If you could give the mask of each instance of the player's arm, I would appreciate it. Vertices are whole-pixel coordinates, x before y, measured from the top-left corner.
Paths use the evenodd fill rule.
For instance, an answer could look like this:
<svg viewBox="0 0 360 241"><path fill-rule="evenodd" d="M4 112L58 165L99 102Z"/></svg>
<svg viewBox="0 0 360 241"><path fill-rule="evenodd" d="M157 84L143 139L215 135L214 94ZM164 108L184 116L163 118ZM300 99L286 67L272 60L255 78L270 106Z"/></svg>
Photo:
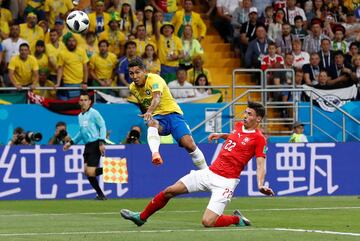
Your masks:
<svg viewBox="0 0 360 241"><path fill-rule="evenodd" d="M257 179L258 187L259 191L265 195L274 196L274 193L272 189L268 187L264 186L264 184L266 172L265 166L266 160L264 157L257 157L256 160L257 165L257 169L256 173L257 175Z"/></svg>
<svg viewBox="0 0 360 241"><path fill-rule="evenodd" d="M208 140L211 144L212 140L214 140L222 139L226 140L230 134L228 133L212 133L208 136Z"/></svg>
<svg viewBox="0 0 360 241"><path fill-rule="evenodd" d="M160 103L161 99L161 92L159 91L156 91L152 92L152 99L151 104L148 108L146 112L146 113L143 114L143 117L145 121L148 121L152 119L152 114L157 107Z"/></svg>

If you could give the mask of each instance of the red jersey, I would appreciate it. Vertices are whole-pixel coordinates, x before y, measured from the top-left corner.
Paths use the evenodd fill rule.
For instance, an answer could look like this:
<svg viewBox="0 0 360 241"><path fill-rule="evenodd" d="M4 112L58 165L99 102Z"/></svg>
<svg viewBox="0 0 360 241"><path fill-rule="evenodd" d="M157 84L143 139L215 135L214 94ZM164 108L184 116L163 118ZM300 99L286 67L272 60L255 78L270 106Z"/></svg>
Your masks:
<svg viewBox="0 0 360 241"><path fill-rule="evenodd" d="M222 149L213 164L208 168L213 172L221 176L228 178L239 178L241 172L247 164L254 156L259 157L266 157L266 139L263 135L260 130L247 131L244 127L242 122L238 122L240 123L236 123L235 128L229 136L226 141L223 145Z"/></svg>
<svg viewBox="0 0 360 241"><path fill-rule="evenodd" d="M268 55L263 56L261 63L261 68L262 70L266 70L267 69L275 64L284 64L284 60L282 56L275 54L275 56L273 58Z"/></svg>

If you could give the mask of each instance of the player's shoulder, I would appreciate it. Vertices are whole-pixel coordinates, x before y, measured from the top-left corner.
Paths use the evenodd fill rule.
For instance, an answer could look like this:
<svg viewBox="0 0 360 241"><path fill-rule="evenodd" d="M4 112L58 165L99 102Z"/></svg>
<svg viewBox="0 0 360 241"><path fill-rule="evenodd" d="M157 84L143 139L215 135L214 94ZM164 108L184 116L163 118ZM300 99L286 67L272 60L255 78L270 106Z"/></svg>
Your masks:
<svg viewBox="0 0 360 241"><path fill-rule="evenodd" d="M265 136L259 128L257 128L255 133L257 137L258 138L265 141L265 143L267 138Z"/></svg>

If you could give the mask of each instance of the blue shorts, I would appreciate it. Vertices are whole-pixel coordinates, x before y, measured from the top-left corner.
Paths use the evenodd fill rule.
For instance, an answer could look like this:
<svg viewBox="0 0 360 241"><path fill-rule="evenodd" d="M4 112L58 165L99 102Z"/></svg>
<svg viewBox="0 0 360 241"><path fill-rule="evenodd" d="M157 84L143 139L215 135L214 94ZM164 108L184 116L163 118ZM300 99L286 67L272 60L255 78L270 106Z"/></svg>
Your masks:
<svg viewBox="0 0 360 241"><path fill-rule="evenodd" d="M186 135L191 135L191 132L188 125L181 114L175 113L170 113L172 114L162 115L155 115L153 118L157 120L162 128L160 135L165 136L171 134L172 134L173 138L179 143L181 138Z"/></svg>

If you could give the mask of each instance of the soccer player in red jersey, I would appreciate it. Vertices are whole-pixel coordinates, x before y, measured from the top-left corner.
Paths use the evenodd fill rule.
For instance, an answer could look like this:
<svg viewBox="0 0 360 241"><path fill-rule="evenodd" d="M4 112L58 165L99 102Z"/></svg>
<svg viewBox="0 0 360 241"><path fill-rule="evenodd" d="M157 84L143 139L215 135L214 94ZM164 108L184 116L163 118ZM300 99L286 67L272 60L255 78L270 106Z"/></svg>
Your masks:
<svg viewBox="0 0 360 241"><path fill-rule="evenodd" d="M256 157L257 171L256 170L258 187L260 193L271 196L275 194L271 188L264 186L265 172L266 142L265 138L257 127L261 121L265 114L265 109L262 104L254 102L248 102L243 121L236 124L234 129L230 134L224 133L211 133L208 138L210 142L221 138L226 139L221 151L212 165L208 168L195 171L192 171L174 184L157 194L149 203L142 212L133 212L124 208L120 212L122 217L132 221L138 226L143 225L150 216L165 206L170 199L178 195L188 193L204 191L210 191L212 194L208 205L203 215L202 222L203 226L208 227L225 227L233 224L237 226L250 226L250 221L241 214L239 210L235 210L233 215L224 215L223 212L226 206L230 201L235 189L239 182L240 173L251 159L254 155Z"/></svg>

